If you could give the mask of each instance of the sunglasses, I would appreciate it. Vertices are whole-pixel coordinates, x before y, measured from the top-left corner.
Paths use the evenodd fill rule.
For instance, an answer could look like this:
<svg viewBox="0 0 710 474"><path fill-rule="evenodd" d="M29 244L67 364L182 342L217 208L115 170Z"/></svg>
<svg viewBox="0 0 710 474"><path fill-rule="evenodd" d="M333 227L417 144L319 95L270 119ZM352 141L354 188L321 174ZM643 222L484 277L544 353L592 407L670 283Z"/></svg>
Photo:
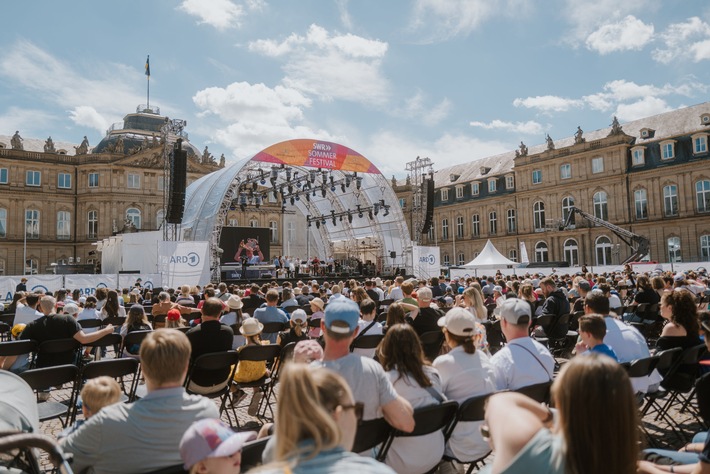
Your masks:
<svg viewBox="0 0 710 474"><path fill-rule="evenodd" d="M364 412L364 403L360 402L357 402L351 405L340 405L340 407L344 410L354 409L354 413L358 422L362 420Z"/></svg>
<svg viewBox="0 0 710 474"><path fill-rule="evenodd" d="M488 442L490 439L490 432L489 428L487 424L483 424L479 426L479 431L484 441Z"/></svg>

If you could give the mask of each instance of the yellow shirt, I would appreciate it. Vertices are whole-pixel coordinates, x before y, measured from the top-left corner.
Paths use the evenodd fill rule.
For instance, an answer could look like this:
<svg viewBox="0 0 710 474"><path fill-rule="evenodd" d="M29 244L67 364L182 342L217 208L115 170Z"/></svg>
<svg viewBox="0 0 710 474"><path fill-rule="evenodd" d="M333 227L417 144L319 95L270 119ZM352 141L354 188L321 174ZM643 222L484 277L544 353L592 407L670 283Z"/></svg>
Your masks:
<svg viewBox="0 0 710 474"><path fill-rule="evenodd" d="M267 371L265 361L239 361L237 365L237 369L234 375L233 380L239 383L244 383L256 381L265 376ZM261 341L262 345L269 345L270 341Z"/></svg>

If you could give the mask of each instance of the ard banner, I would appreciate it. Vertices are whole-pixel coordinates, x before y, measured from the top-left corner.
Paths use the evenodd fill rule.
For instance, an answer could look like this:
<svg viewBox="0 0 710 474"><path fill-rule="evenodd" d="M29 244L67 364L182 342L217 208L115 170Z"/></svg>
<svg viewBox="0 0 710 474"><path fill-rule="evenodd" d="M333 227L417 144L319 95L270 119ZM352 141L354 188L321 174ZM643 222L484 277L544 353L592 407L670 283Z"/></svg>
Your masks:
<svg viewBox="0 0 710 474"><path fill-rule="evenodd" d="M28 291L34 291L41 290L51 295L55 291L64 287L64 275L52 275L28 275L8 276L0 277L0 300L12 301L13 295L17 286L21 281L22 278L27 278L26 287Z"/></svg>
<svg viewBox="0 0 710 474"><path fill-rule="evenodd" d="M184 285L204 285L210 281L209 248L208 242L201 242L183 241L179 242L171 241L164 241L159 243L158 267L161 275L163 286L175 288Z"/></svg>
<svg viewBox="0 0 710 474"><path fill-rule="evenodd" d="M79 289L83 296L94 295L97 288L117 289L117 279L116 275L100 274L79 274L75 275L65 275L65 287L70 290Z"/></svg>
<svg viewBox="0 0 710 474"><path fill-rule="evenodd" d="M413 246L413 273L418 278L424 278L439 277L441 272L440 251L440 247L435 247Z"/></svg>

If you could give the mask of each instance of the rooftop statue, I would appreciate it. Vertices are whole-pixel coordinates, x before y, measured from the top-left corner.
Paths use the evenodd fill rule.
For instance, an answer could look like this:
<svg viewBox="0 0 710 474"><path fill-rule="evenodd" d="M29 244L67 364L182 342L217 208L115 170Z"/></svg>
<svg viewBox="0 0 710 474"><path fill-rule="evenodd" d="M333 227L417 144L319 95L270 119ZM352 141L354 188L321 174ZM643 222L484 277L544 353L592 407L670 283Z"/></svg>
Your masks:
<svg viewBox="0 0 710 474"><path fill-rule="evenodd" d="M579 125L574 136L575 142L575 144L580 144L586 142L585 138L583 138L583 131Z"/></svg>
<svg viewBox="0 0 710 474"><path fill-rule="evenodd" d="M204 164L208 164L212 162L212 156L209 152L208 150L208 146L205 146L205 148L203 152L202 157L201 163Z"/></svg>
<svg viewBox="0 0 710 474"><path fill-rule="evenodd" d="M226 159L225 160L225 155L222 153L220 157L219 166L220 168L224 168L225 167L225 163Z"/></svg>
<svg viewBox="0 0 710 474"><path fill-rule="evenodd" d="M49 136L44 145L44 152L47 153L55 153L56 151L53 140L52 140L51 136Z"/></svg>
<svg viewBox="0 0 710 474"><path fill-rule="evenodd" d="M617 135L623 133L623 130L616 116L614 116L613 121L611 125L611 130L608 135L609 136Z"/></svg>
<svg viewBox="0 0 710 474"><path fill-rule="evenodd" d="M74 147L76 151L76 155L84 155L88 153L89 145L88 137L84 136L83 140L79 146L78 147Z"/></svg>
<svg viewBox="0 0 710 474"><path fill-rule="evenodd" d="M555 148L554 142L552 139L549 134L546 135L547 149L547 150L551 151L556 149Z"/></svg>
<svg viewBox="0 0 710 474"><path fill-rule="evenodd" d="M19 135L19 131L16 131L12 138L11 139L11 145L12 149L17 150L24 150L22 137Z"/></svg>

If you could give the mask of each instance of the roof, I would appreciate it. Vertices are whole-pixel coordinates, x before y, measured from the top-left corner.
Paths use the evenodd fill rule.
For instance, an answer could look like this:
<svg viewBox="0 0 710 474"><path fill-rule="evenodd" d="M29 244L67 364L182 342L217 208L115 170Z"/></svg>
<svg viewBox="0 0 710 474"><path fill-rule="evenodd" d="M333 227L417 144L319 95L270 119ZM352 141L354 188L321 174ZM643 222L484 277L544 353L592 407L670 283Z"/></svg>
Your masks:
<svg viewBox="0 0 710 474"><path fill-rule="evenodd" d="M624 133L636 139L636 144L655 142L692 133L702 129L701 114L710 114L710 101L692 106L678 109L664 113L621 124ZM497 155L483 158L470 162L439 169L434 172L435 188L460 184L476 180L484 180L494 176L499 176L513 171L515 150ZM609 135L611 125L604 128L584 133L583 137L588 141L602 139ZM574 135L558 139L552 136L556 149L568 147L575 144L575 139ZM541 153L547 150L547 143L529 146L528 155ZM653 137L642 138L640 131L645 128L655 130ZM481 174L481 167L491 168L486 174ZM451 174L460 176L454 181L450 180ZM710 128L706 126L709 133Z"/></svg>
<svg viewBox="0 0 710 474"><path fill-rule="evenodd" d="M25 151L38 152L43 152L46 139L31 138L23 137L23 146ZM60 141L53 140L56 151L65 150L67 155L75 155L75 146L79 146L81 140L76 143L72 143ZM11 141L12 135L0 135L0 143L4 143L7 149L11 149ZM88 151L91 152L91 146Z"/></svg>

